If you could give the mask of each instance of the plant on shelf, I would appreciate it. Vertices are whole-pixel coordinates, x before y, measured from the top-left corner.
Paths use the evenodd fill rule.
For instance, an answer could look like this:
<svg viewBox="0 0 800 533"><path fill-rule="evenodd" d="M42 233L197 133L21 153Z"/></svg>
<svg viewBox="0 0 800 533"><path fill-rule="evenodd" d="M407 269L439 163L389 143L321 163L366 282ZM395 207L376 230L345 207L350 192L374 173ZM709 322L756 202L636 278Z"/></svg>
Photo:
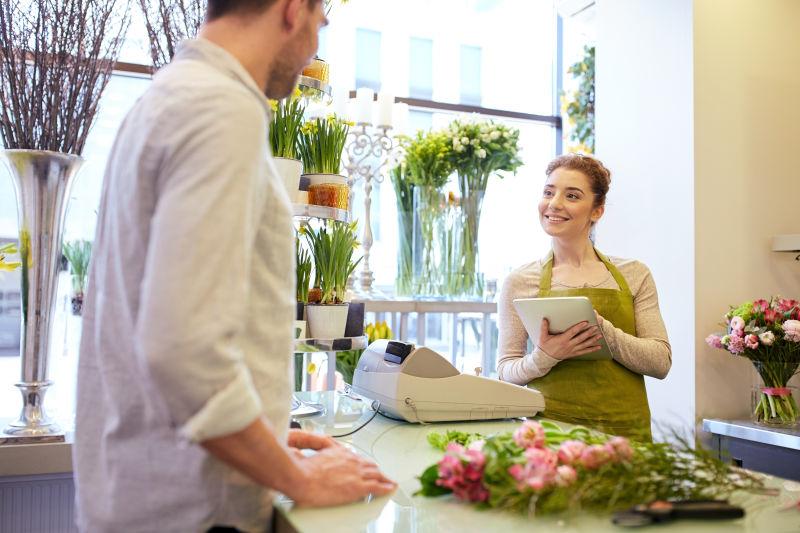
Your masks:
<svg viewBox="0 0 800 533"><path fill-rule="evenodd" d="M440 250L443 237L443 216L445 205L443 190L448 181L453 168L449 155L450 145L447 135L441 131L418 132L413 138L404 137L400 139L404 155L405 170L410 181L414 186L414 293L418 295L440 296L442 285L440 275L441 263Z"/></svg>
<svg viewBox="0 0 800 533"><path fill-rule="evenodd" d="M457 120L452 122L446 131L450 145L449 158L458 176L458 187L460 195L461 219L456 225L460 228L458 262L456 269L446 293L453 296L483 297L483 283L479 268L478 239L482 206L490 175L496 175L502 179L500 172L515 172L522 164L519 155L519 130L490 120L478 122Z"/></svg>
<svg viewBox="0 0 800 533"><path fill-rule="evenodd" d="M583 58L569 68L567 72L572 75L578 85L576 89L567 96L566 92L562 94L562 113L567 115L570 128L570 140L577 144L570 145L568 149L571 152L580 152L590 154L594 153L595 145L595 121L594 117L595 107L595 46L585 46Z"/></svg>
<svg viewBox="0 0 800 533"><path fill-rule="evenodd" d="M72 287L71 306L73 315L81 315L84 296L88 275L88 270L91 257L92 243L86 240L78 240L69 242L63 244L63 253L69 264L70 268Z"/></svg>
<svg viewBox="0 0 800 533"><path fill-rule="evenodd" d="M344 381L349 384L352 384L353 376L360 357L364 350L350 350L337 353L336 368L342 375ZM369 344L379 339L393 339L393 333L385 321L367 324L364 331L368 337Z"/></svg>
<svg viewBox="0 0 800 533"><path fill-rule="evenodd" d="M799 417L797 401L793 394L794 388L788 385L789 380L800 371L800 304L797 300L774 297L768 300L761 299L745 303L732 309L725 315L727 334L710 334L705 340L711 347L724 350L734 355L744 357L752 362L763 382L763 386L757 388L753 395L753 419L760 424L792 427L797 424Z"/></svg>
<svg viewBox="0 0 800 533"><path fill-rule="evenodd" d="M18 253L17 245L13 243L2 245L0 245L0 272L6 271L7 272L12 272L21 266L21 262L13 262L8 259L8 255L13 255Z"/></svg>
<svg viewBox="0 0 800 533"><path fill-rule="evenodd" d="M345 120L335 115L330 115L323 118L315 118L304 123L300 128L299 145L299 152L303 165L304 173L309 179L309 203L342 209L347 209L349 205L349 190L345 176L339 175L346 139L353 123Z"/></svg>
<svg viewBox="0 0 800 533"><path fill-rule="evenodd" d="M314 264L315 278L321 292L319 305L308 305L309 326L312 336L322 338L330 338L341 337L344 333L347 316L346 294L348 278L362 259L353 259L353 253L359 245L356 235L357 231L357 222L348 223L337 221L326 221L316 230L309 226L301 228L309 247ZM336 306L345 303L343 309L325 311L321 308ZM321 314L337 312L336 319ZM339 333L321 335L323 329L327 332L335 331Z"/></svg>
<svg viewBox="0 0 800 533"><path fill-rule="evenodd" d="M389 174L395 193L397 208L399 245L397 261L397 271L395 285L395 295L406 296L413 294L413 257L414 185L410 179L404 165L400 164L393 168Z"/></svg>
<svg viewBox="0 0 800 533"><path fill-rule="evenodd" d="M313 265L311 255L303 246L298 236L296 239L296 299L298 303L307 304L309 300L310 278Z"/></svg>
<svg viewBox="0 0 800 533"><path fill-rule="evenodd" d="M568 431L551 422L528 420L514 431L488 435L452 431L428 434L429 444L446 453L439 461L425 470L419 478L422 486L417 494L430 497L452 494L456 500L483 508L490 508L533 516L583 511L609 513L650 501L725 498L738 491L760 494L768 494L761 476L722 462L710 453L677 436L672 437L675 443L634 442L621 437L596 433L582 427L574 427Z"/></svg>
<svg viewBox="0 0 800 533"><path fill-rule="evenodd" d="M299 151L299 139L300 129L303 123L305 108L300 90L296 88L291 96L280 101L270 100L270 105L273 111L269 128L270 145L276 168L282 180L291 202L295 201L299 190L302 168Z"/></svg>

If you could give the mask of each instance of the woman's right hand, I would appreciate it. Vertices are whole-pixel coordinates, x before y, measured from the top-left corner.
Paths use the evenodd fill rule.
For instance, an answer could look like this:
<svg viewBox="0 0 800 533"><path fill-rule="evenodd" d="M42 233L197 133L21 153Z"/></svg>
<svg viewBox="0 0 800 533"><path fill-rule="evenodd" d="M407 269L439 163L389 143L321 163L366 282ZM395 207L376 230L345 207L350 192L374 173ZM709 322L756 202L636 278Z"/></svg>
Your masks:
<svg viewBox="0 0 800 533"><path fill-rule="evenodd" d="M594 352L601 348L599 340L603 337L598 325L591 325L586 321L576 324L561 334L550 334L549 325L549 320L545 318L541 323L538 348L550 357L560 360L564 360Z"/></svg>

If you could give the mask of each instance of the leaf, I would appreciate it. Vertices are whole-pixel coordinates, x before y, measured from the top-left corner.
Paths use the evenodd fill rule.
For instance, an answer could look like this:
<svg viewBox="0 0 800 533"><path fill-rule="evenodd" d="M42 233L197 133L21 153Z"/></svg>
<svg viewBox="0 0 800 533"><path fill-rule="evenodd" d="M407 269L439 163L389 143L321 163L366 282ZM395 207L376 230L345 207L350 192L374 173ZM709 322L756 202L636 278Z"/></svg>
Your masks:
<svg viewBox="0 0 800 533"><path fill-rule="evenodd" d="M438 465L434 464L427 468L418 478L421 484L421 489L413 494L413 496L419 495L429 497L435 497L448 494L452 492L450 489L437 485L436 482L439 478L438 471Z"/></svg>

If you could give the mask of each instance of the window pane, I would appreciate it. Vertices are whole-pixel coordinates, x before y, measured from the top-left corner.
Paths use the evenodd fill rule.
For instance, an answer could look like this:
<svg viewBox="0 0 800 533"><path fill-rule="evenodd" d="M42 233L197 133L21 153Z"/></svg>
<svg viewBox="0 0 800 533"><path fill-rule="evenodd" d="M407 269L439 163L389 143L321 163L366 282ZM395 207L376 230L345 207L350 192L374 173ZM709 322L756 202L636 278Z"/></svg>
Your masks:
<svg viewBox="0 0 800 533"><path fill-rule="evenodd" d="M480 47L472 46L461 46L460 67L460 76L461 82L460 89L461 93L460 100L461 104L481 106L481 70L482 52Z"/></svg>
<svg viewBox="0 0 800 533"><path fill-rule="evenodd" d="M356 77L355 81L356 87L369 87L376 91L380 90L381 86L380 66L381 64L381 33L376 31L368 30L360 28L356 30Z"/></svg>
<svg viewBox="0 0 800 533"><path fill-rule="evenodd" d="M430 39L424 39L411 37L410 50L409 95L410 97L430 100L433 95L433 41Z"/></svg>
<svg viewBox="0 0 800 533"><path fill-rule="evenodd" d="M481 50L479 75L472 70L468 80L480 79L480 91L472 91L471 97L479 92L482 106L545 115L553 115L553 69L555 53L555 17L551 0L511 1L439 0L435 2L408 0L398 9L398 3L387 0L369 0L336 5L331 14L325 60L331 64L332 85L354 89L354 80L370 81L374 86L376 70L383 89L401 97L409 97L419 86L413 78L421 67L414 57L422 43L412 44L412 39L431 42L432 100L460 104L462 95L462 46Z"/></svg>

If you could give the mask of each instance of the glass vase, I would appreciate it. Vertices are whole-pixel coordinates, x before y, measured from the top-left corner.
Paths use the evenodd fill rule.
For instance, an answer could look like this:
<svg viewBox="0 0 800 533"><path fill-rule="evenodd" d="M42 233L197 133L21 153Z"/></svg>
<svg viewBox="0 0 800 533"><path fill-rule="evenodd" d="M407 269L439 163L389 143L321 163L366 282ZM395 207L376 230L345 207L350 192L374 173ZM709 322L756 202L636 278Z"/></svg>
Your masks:
<svg viewBox="0 0 800 533"><path fill-rule="evenodd" d="M480 269L479 240L479 233L482 209L485 193L485 188L476 188L470 185L471 180L460 179L460 191L462 195L460 202L460 220L458 221L459 241L460 250L459 254L458 279L451 296L457 296L462 298L479 300L483 298L484 288L484 279Z"/></svg>
<svg viewBox="0 0 800 533"><path fill-rule="evenodd" d="M412 296L414 287L413 251L414 237L414 211L398 211L398 244L397 271L395 283L395 294L398 296Z"/></svg>
<svg viewBox="0 0 800 533"><path fill-rule="evenodd" d="M441 190L433 187L418 186L414 188L413 243L413 291L416 297L440 298L444 295L443 290L442 273L443 250L445 249L444 220L446 205L445 197Z"/></svg>
<svg viewBox="0 0 800 533"><path fill-rule="evenodd" d="M799 365L795 363L755 361L753 363L761 379L761 383L754 387L751 394L752 420L759 425L788 428L796 427L800 418L800 410L798 410L798 392L796 387L788 385L789 380L797 373Z"/></svg>

